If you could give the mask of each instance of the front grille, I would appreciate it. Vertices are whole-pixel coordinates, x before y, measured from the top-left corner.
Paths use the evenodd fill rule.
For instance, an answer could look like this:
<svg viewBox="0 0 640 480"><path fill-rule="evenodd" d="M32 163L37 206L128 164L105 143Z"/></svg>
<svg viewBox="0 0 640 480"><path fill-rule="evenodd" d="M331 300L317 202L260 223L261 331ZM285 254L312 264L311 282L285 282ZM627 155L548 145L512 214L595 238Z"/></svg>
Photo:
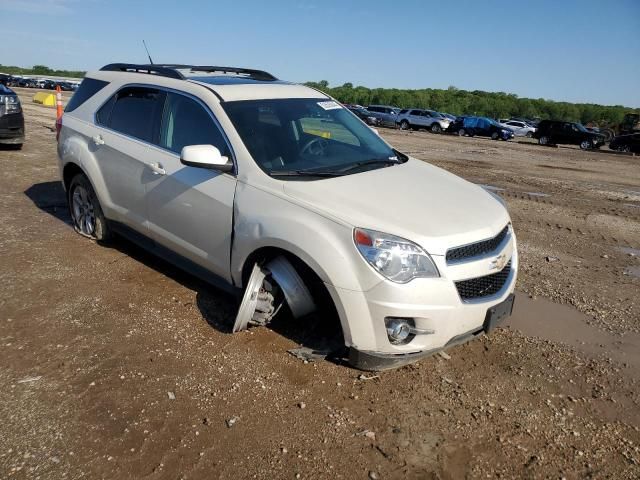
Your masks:
<svg viewBox="0 0 640 480"><path fill-rule="evenodd" d="M511 269L511 261L509 261L501 271L493 274L462 281L455 282L456 287L460 296L463 301L477 299L494 295L500 291L504 286L509 276Z"/></svg>
<svg viewBox="0 0 640 480"><path fill-rule="evenodd" d="M487 254L496 250L508 234L509 227L507 224L499 234L492 238L464 246L459 247L448 250L446 254L446 259L447 263L450 263Z"/></svg>

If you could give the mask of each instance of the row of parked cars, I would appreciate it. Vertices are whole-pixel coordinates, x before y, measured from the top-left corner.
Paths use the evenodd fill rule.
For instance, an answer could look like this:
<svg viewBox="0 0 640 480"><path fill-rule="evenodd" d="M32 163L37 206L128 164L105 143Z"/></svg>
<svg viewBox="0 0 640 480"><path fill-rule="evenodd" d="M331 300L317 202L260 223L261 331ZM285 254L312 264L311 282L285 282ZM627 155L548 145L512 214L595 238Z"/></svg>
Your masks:
<svg viewBox="0 0 640 480"><path fill-rule="evenodd" d="M405 109L384 105L370 105L366 107L358 105L346 105L350 110L369 125L390 127L405 130L428 130L434 133L447 133L462 136L480 136L505 141L518 137L536 138L541 145L571 144L578 145L582 149L597 149L605 144L606 137L595 129L588 129L579 123L553 120L538 121L520 118L502 119L496 120L488 117L468 116L457 116L426 109ZM628 135L620 135L611 140L610 149L628 152L640 152L640 133Z"/></svg>
<svg viewBox="0 0 640 480"><path fill-rule="evenodd" d="M7 86L12 87L33 88L55 90L57 86L60 86L61 90L66 91L74 91L78 89L80 82L57 80L45 78L30 78L4 74L0 74L0 80Z"/></svg>

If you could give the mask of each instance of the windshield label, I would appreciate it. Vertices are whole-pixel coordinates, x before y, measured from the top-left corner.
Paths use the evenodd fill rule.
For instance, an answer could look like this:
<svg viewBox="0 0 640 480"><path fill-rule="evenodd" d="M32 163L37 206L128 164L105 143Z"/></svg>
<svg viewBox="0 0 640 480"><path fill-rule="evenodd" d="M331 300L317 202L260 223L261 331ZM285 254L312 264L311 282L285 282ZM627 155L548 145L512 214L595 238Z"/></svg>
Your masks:
<svg viewBox="0 0 640 480"><path fill-rule="evenodd" d="M330 110L343 108L336 102L334 101L324 101L322 102L318 102L318 106L319 106L325 110Z"/></svg>

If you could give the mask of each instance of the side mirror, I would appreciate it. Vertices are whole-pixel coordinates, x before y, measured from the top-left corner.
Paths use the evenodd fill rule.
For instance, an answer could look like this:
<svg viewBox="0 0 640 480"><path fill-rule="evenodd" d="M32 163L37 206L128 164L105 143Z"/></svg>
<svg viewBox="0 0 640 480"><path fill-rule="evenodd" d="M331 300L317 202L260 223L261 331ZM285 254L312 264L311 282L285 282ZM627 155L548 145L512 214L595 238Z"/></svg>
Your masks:
<svg viewBox="0 0 640 480"><path fill-rule="evenodd" d="M180 160L182 164L191 167L211 169L223 172L229 172L233 170L233 164L227 156L222 156L219 150L212 145L189 145L182 148Z"/></svg>

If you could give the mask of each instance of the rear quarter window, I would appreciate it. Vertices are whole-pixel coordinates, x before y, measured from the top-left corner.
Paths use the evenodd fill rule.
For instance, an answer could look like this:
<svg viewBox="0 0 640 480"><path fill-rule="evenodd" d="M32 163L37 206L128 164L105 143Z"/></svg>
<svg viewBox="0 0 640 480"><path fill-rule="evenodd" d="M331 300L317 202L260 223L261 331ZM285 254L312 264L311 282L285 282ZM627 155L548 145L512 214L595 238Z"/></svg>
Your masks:
<svg viewBox="0 0 640 480"><path fill-rule="evenodd" d="M104 81L91 78L85 78L81 83L78 89L71 98L66 107L64 112L70 112L76 109L94 95L108 85L109 82Z"/></svg>

